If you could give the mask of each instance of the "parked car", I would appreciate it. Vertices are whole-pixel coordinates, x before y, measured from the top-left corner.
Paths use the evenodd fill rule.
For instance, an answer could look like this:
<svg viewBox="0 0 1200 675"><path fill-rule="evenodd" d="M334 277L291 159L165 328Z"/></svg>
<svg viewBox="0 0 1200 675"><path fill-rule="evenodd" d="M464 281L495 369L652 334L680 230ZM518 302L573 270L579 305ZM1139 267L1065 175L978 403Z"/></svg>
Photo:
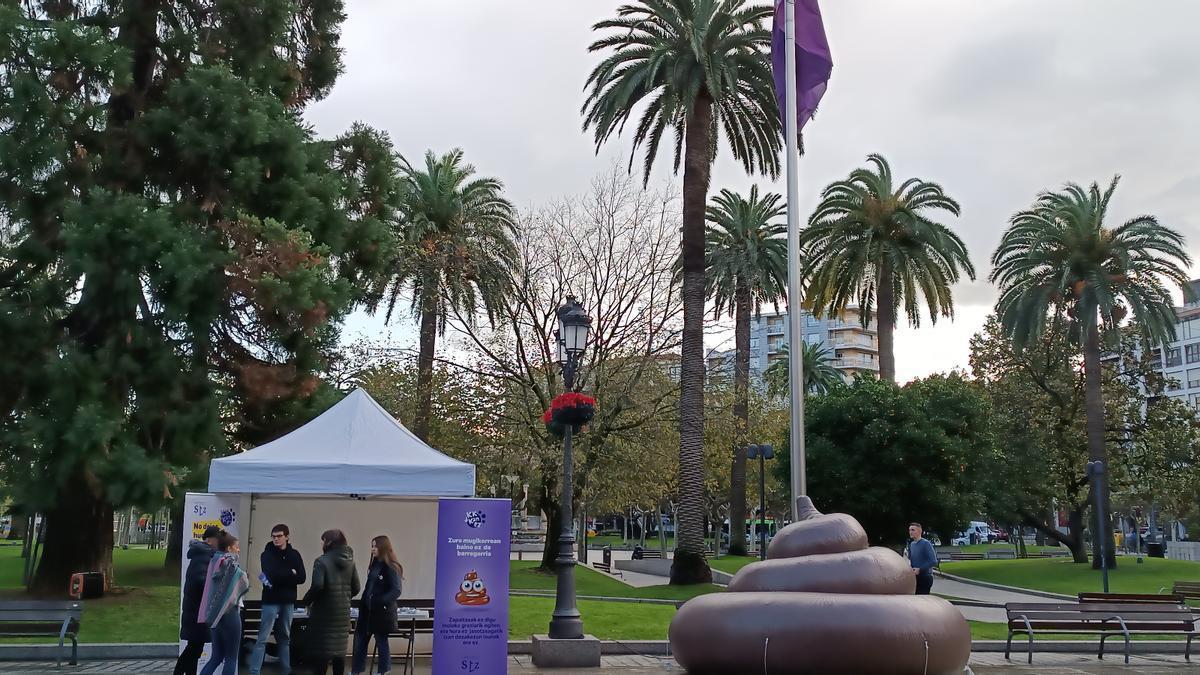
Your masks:
<svg viewBox="0 0 1200 675"><path fill-rule="evenodd" d="M996 539L996 534L985 522L979 521L972 521L965 530L957 534L951 541L951 545L958 546L979 544L980 543L993 543Z"/></svg>
<svg viewBox="0 0 1200 675"><path fill-rule="evenodd" d="M996 527L992 528L993 537L992 542L1000 542L1009 543L1011 540L1010 536L1007 530L1001 527Z"/></svg>

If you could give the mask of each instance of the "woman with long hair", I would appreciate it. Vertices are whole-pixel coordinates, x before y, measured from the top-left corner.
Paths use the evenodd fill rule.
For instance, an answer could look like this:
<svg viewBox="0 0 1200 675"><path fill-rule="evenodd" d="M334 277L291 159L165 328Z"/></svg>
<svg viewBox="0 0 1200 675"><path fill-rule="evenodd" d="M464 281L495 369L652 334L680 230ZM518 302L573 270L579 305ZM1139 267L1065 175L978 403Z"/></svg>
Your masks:
<svg viewBox="0 0 1200 675"><path fill-rule="evenodd" d="M390 649L387 636L397 630L397 602L402 590L403 569L396 556L388 536L379 535L371 540L372 555L360 604L358 621L355 629L353 657L351 672L355 675L365 672L368 644L374 636L379 656L379 673L387 673L391 670Z"/></svg>
<svg viewBox="0 0 1200 675"><path fill-rule="evenodd" d="M212 654L199 675L213 675L219 667L223 666L222 673L229 675L235 674L239 654L242 626L239 608L242 596L248 591L250 586L247 574L239 566L240 545L237 538L226 531L221 531L217 537L217 553L210 562L205 586L200 603L198 620L211 627Z"/></svg>
<svg viewBox="0 0 1200 675"><path fill-rule="evenodd" d="M351 598L360 592L360 581L354 561L352 549L348 546L345 534L340 530L328 530L321 535L323 553L314 563L310 587L304 598L304 602L310 609L306 643L314 664L314 674L323 675L331 664L334 675L343 675L346 638L350 631L350 612Z"/></svg>

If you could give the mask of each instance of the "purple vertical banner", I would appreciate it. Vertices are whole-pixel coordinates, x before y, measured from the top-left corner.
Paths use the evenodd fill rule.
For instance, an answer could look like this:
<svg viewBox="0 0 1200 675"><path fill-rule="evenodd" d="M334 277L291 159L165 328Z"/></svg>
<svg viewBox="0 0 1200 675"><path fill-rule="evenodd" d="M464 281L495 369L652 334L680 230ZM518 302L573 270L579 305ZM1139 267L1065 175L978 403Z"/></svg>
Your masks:
<svg viewBox="0 0 1200 675"><path fill-rule="evenodd" d="M506 499L440 498L438 514L438 536L434 608L433 675L470 674L488 675L507 672L508 608L511 519L511 501Z"/></svg>

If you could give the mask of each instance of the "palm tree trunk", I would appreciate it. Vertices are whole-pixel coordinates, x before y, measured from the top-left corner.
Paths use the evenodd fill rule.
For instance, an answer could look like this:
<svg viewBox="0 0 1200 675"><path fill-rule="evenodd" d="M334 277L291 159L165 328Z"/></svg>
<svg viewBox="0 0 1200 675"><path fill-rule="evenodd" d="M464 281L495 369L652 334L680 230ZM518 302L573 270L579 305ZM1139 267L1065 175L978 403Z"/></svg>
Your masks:
<svg viewBox="0 0 1200 675"><path fill-rule="evenodd" d="M733 411L736 429L730 490L730 540L729 551L731 555L747 555L744 537L734 535L742 530L741 522L746 512L746 466L745 447L748 441L748 398L750 347L751 296L749 287L743 279L738 279L735 294L735 312L736 316L735 337L734 399Z"/></svg>
<svg viewBox="0 0 1200 675"><path fill-rule="evenodd" d="M896 322L894 289L893 284L893 272L890 265L885 261L879 267L876 290L876 295L880 374L880 380L894 383L896 379L895 371L894 334Z"/></svg>
<svg viewBox="0 0 1200 675"><path fill-rule="evenodd" d="M686 122L683 188L682 265L682 295L684 315L681 356L681 391L679 407L680 451L678 490L679 498L676 549L671 569L671 584L707 583L711 581L711 572L703 555L703 447L704 413L703 405L705 374L703 335L705 295L705 211L710 175L712 102L706 92L697 96L691 118Z"/></svg>
<svg viewBox="0 0 1200 675"><path fill-rule="evenodd" d="M437 320L437 301L434 292L428 288L423 289L420 304L420 324L416 410L413 421L413 433L423 441L428 441L432 400L433 363L436 344Z"/></svg>
<svg viewBox="0 0 1200 675"><path fill-rule="evenodd" d="M1108 567L1113 570L1116 565L1113 531L1106 506L1109 502L1108 468L1105 438L1105 428L1099 332L1095 316L1084 319L1087 332L1084 351L1086 428L1089 460L1103 462L1106 469L1099 482L1100 521L1102 530L1093 536L1093 568L1100 569L1100 542L1104 542Z"/></svg>

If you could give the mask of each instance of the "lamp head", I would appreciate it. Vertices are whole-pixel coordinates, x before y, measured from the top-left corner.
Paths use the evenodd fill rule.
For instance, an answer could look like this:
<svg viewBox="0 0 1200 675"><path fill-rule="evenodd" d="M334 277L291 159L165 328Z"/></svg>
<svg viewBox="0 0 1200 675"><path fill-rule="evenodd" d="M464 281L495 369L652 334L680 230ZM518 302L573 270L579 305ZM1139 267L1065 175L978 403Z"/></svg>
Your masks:
<svg viewBox="0 0 1200 675"><path fill-rule="evenodd" d="M568 356L577 356L585 350L590 329L591 319L574 296L568 296L565 304L557 310L558 322L558 329L556 333L558 348L557 356L560 362L565 362Z"/></svg>

